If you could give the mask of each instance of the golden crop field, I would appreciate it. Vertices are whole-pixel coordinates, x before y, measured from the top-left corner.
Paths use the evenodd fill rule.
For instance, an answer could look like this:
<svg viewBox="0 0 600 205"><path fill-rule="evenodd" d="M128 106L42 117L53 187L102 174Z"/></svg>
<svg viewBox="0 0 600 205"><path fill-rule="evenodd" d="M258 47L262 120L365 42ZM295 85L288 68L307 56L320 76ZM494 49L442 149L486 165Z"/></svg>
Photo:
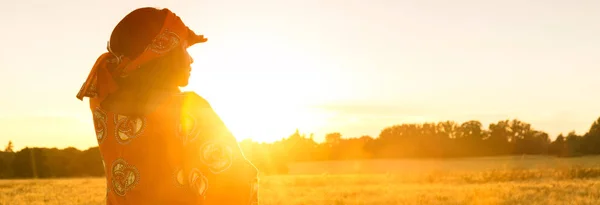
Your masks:
<svg viewBox="0 0 600 205"><path fill-rule="evenodd" d="M600 204L600 157L588 157L565 159L545 157L495 157L490 158L455 159L445 160L387 160L299 163L290 165L290 175L265 176L261 177L260 199L262 204L310 205L317 204L335 205L343 204L481 204ZM103 204L106 187L103 178L86 178L82 179L7 180L0 181L0 205L38 204Z"/></svg>

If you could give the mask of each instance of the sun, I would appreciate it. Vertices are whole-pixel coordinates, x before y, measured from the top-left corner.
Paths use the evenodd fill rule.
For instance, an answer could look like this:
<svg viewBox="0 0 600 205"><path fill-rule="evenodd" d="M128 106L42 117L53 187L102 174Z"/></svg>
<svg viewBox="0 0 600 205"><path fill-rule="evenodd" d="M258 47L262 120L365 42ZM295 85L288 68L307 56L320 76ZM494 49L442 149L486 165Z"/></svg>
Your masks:
<svg viewBox="0 0 600 205"><path fill-rule="evenodd" d="M247 139L257 142L273 142L289 136L294 133L297 129L302 133L308 134L317 132L318 130L327 125L327 117L324 112L306 106L299 103L286 102L276 97L259 96L255 94L251 96L247 96L247 94L239 93L225 89L219 89L211 88L212 92L206 91L200 91L200 95L208 101L210 105L236 138L239 141ZM187 87L184 91L190 91L205 90L197 87Z"/></svg>
<svg viewBox="0 0 600 205"><path fill-rule="evenodd" d="M332 85L340 84L334 79L321 77L323 69L318 66L327 64L322 62L311 53L304 53L301 46L290 48L296 42L287 42L279 37L267 36L254 36L252 41L241 41L245 36L235 36L221 37L208 43L189 48L188 51L194 59L189 85L182 90L194 91L206 99L238 140L249 139L260 142L272 142L291 135L298 129L302 133L311 134L316 132L328 124L327 114L321 110L312 109L312 106L321 103L325 99L332 98L336 92L332 92Z"/></svg>
<svg viewBox="0 0 600 205"><path fill-rule="evenodd" d="M245 100L251 98L243 95L230 95L229 92L215 91L214 93L205 95L211 106L236 138L239 141L247 139L257 142L273 142L289 136L297 130L307 135L318 131L327 125L328 117L325 113L319 110L306 107L300 104L287 103L283 100L278 100L274 97L270 98L264 97L257 97L257 100Z"/></svg>
<svg viewBox="0 0 600 205"><path fill-rule="evenodd" d="M281 106L277 107L271 106L253 106L254 109L243 108L233 105L222 104L215 108L223 120L238 140L249 139L259 142L271 142L279 140L292 134L297 129L304 133L314 132L322 124L324 120L318 116L318 113L311 113L310 111L286 106Z"/></svg>

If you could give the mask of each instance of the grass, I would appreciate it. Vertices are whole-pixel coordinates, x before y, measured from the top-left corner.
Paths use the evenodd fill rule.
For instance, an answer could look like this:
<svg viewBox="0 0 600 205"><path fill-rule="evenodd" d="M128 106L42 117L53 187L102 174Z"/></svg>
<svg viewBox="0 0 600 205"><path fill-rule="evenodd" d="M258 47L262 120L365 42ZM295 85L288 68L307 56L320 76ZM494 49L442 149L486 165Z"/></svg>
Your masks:
<svg viewBox="0 0 600 205"><path fill-rule="evenodd" d="M348 204L382 205L387 204L543 204L600 204L600 165L596 165L600 158L596 157L565 159L525 157L517 158L486 158L442 160L403 160L389 161L324 162L296 164L290 166L291 175L267 176L261 178L260 200L262 204L281 204L292 205L325 204L329 205ZM0 181L0 204L104 204L105 180L101 178L84 179L18 180L8 180ZM378 163L387 164L388 167L376 169ZM406 168L404 173L400 167Z"/></svg>

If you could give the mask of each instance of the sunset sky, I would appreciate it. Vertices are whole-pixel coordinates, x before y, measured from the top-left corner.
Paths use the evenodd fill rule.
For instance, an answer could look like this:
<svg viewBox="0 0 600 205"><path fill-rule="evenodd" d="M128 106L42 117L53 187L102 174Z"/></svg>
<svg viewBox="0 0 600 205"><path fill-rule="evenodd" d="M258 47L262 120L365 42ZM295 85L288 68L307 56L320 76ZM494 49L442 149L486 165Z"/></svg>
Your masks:
<svg viewBox="0 0 600 205"><path fill-rule="evenodd" d="M0 2L1 47L0 59L0 147L12 140L18 150L26 146L63 147L73 146L81 149L96 146L91 115L87 101L81 102L75 96L97 57L104 52L111 32L120 19L135 8L147 6L166 7L174 11L194 30L205 35L210 41L190 48L190 52L195 59L190 85L184 90L196 91L208 100L239 139L252 138L259 141L272 141L289 135L297 128L306 133L314 132L317 139L329 132L338 131L347 137L377 136L382 128L399 123L450 120L461 122L472 119L479 120L487 127L488 123L511 118L518 118L554 136L574 130L583 134L600 114L600 38L600 0L453 0L313 0L291 1L273 0L165 1L67 1L63 0L41 1L22 0Z"/></svg>

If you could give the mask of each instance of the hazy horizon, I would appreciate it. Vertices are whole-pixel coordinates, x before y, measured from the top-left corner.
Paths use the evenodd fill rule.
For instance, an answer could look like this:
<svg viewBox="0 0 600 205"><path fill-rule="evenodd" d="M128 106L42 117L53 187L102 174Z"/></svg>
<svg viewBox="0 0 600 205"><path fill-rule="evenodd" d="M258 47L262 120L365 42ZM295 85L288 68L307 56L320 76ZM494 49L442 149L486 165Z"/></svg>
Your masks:
<svg viewBox="0 0 600 205"><path fill-rule="evenodd" d="M0 22L5 28L0 37L5 40L0 55L0 91L4 96L0 103L0 146L12 140L17 150L27 146L88 148L96 145L88 101L79 102L75 96L97 57L105 50L111 31L121 18L135 8L147 6L166 7L178 14L187 25L198 33L205 34L209 42L189 49L195 60L190 85L184 90L193 90L207 99L239 139L252 138L256 141L273 141L292 134L297 127L304 133L314 133L319 139L329 132L340 132L344 137L375 136L385 127L406 122L427 122L480 120L486 128L489 123L515 118L532 124L533 128L548 132L553 140L560 133L585 133L600 114L600 97L584 90L599 87L600 44L599 1L521 1L515 0L493 1L459 0L450 2L438 0L379 1L288 1L262 0L250 2L233 0L217 1L111 1L89 2L59 0L55 1L16 1L0 3Z"/></svg>

